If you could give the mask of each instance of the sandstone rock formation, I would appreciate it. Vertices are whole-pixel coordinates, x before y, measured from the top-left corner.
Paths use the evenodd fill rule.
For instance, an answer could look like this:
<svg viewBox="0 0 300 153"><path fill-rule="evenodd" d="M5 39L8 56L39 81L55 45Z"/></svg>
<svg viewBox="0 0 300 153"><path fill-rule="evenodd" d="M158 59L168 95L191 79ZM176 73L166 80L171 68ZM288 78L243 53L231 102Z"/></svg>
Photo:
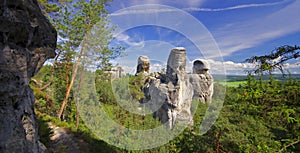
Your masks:
<svg viewBox="0 0 300 153"><path fill-rule="evenodd" d="M176 123L187 125L193 125L193 117L191 111L191 106L193 98L195 98L204 102L211 102L211 98L213 93L213 77L208 73L209 67L206 61L202 60L198 60L194 61L193 66L193 74L186 74L186 51L183 47L178 47L173 49L170 54L168 60L167 70L166 74L162 74L156 73L153 75L144 76L145 84L144 88L141 90L145 93L145 98L141 100L141 104L146 106L151 109L152 112L154 112L154 116L160 119L162 123L166 124L171 130ZM140 58L145 61L149 61L149 57L141 56L138 61L138 70L137 73L144 72L144 69L139 69L139 68L144 67L149 68L150 62L140 62Z"/></svg>
<svg viewBox="0 0 300 153"><path fill-rule="evenodd" d="M50 23L43 15L36 0L1 0L0 3L0 87L0 152L5 152L9 153L16 152L42 152L39 146L37 131L37 125L34 110L34 98L33 93L29 86L30 78L37 73L45 61L46 60L55 56L54 50L56 46L56 30L52 27Z"/></svg>
<svg viewBox="0 0 300 153"><path fill-rule="evenodd" d="M150 68L150 61L148 57L146 56L141 56L138 58L137 73L142 73L140 72L147 73L149 74Z"/></svg>
<svg viewBox="0 0 300 153"><path fill-rule="evenodd" d="M111 74L111 78L114 79L121 78L126 76L126 74L123 68L119 66L117 66L110 68L110 69L105 71L104 73L109 74Z"/></svg>
<svg viewBox="0 0 300 153"><path fill-rule="evenodd" d="M195 60L193 63L193 74L190 74L189 76L189 80L193 87L194 91L194 93L193 98L198 99L203 102L211 102L212 97L213 93L213 78L209 73L210 66L209 65L206 61L202 60Z"/></svg>
<svg viewBox="0 0 300 153"><path fill-rule="evenodd" d="M193 73L196 74L205 74L209 73L208 71L210 68L209 64L205 61L201 60L195 60L193 63Z"/></svg>

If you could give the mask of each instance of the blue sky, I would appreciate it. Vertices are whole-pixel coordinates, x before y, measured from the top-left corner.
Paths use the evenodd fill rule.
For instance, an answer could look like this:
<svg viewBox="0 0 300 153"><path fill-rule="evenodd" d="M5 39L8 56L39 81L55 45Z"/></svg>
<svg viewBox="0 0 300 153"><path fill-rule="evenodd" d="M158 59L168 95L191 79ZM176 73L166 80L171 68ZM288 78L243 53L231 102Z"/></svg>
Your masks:
<svg viewBox="0 0 300 153"><path fill-rule="evenodd" d="M178 47L186 47L188 63L187 70L191 69L189 63L198 58L206 59L210 64L212 73L244 74L244 70L253 66L244 62L245 59L255 55L263 55L269 53L274 49L282 45L300 45L300 0L213 0L114 0L107 8L111 16L112 23L120 27L115 33L115 38L111 45L121 45L126 47L127 56L115 60L115 62L125 67L126 72L134 73L138 55L148 55L151 60L152 67L152 71L158 71L165 66L171 48ZM291 61L285 65L292 73L300 73L300 59Z"/></svg>

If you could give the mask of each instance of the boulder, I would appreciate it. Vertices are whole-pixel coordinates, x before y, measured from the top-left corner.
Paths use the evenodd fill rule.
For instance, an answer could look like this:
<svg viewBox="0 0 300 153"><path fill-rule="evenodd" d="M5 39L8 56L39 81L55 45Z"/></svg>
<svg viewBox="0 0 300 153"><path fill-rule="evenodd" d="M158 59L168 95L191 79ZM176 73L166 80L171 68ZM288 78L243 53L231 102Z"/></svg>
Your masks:
<svg viewBox="0 0 300 153"><path fill-rule="evenodd" d="M9 153L14 152L44 152L39 146L37 124L34 109L34 99L33 92L29 86L30 78L36 74L46 60L55 56L56 40L57 39L56 30L52 27L50 23L43 15L36 0L4 0L0 2L0 76L0 144L0 152L5 152Z"/></svg>

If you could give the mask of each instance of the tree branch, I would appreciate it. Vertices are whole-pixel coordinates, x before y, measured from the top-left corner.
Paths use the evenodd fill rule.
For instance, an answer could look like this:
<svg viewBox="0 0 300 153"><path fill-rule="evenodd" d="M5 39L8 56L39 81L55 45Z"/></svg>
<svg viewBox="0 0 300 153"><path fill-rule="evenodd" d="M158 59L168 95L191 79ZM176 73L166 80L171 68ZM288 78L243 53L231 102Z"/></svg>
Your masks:
<svg viewBox="0 0 300 153"><path fill-rule="evenodd" d="M58 58L62 52L62 50L59 50L59 51L54 60L54 61L51 71L51 76L49 82L47 84L40 88L41 91L43 91L53 83L54 74L55 70L55 67L57 63Z"/></svg>
<svg viewBox="0 0 300 153"><path fill-rule="evenodd" d="M279 153L285 150L287 150L285 149L300 142L300 140L298 140L296 141L291 143L285 146L277 152L279 152Z"/></svg>

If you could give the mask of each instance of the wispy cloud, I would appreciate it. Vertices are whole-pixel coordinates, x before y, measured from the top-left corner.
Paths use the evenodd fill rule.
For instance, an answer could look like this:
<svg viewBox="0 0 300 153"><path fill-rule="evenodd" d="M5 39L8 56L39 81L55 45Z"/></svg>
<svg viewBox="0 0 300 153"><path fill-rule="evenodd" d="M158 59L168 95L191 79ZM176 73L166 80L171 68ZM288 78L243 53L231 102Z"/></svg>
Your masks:
<svg viewBox="0 0 300 153"><path fill-rule="evenodd" d="M284 8L268 15L262 15L255 19L240 21L235 20L233 15L233 20L226 23L214 23L220 25L218 29L213 29L210 31L213 35L219 46L222 52L223 56L228 56L235 52L261 45L271 40L285 36L291 33L300 31L300 18L296 18L300 13L300 1L292 0L284 0L271 3L253 4L238 5L225 8L201 8L183 6L185 11L206 11L210 12L217 11L223 11L247 8L263 7L287 4ZM127 25L135 25L131 27L138 25L152 25L155 23L160 26L164 23L167 25L176 25L180 31L188 31L183 34L186 35L191 35L190 40L200 40L196 42L203 42L200 46L204 48L203 51L212 52L207 54L212 56L205 56L211 58L219 57L214 47L210 47L208 43L205 42L206 38L194 33L200 28L196 26L191 28L186 28L196 24L194 24L184 16L175 15L168 12L175 12L179 10L166 7L157 7L153 5L152 7L143 7L125 10L116 12L111 15L117 19L118 23L122 23L126 30ZM214 64L220 64L218 65L212 66L214 72L219 73L224 67L220 66L225 63L225 67L229 71L233 72L242 73L245 68L251 67L242 63L226 62L223 63L214 61ZM117 38L130 46L143 46L145 42L143 41L137 41L126 35L121 35ZM164 15L170 15L164 18L158 18ZM170 22L174 17L176 22ZM160 0L153 0L158 3Z"/></svg>
<svg viewBox="0 0 300 153"><path fill-rule="evenodd" d="M299 10L300 1L294 1L293 3L282 9L270 15L261 17L256 19L243 22L236 23L224 28L223 27L213 31L212 32L218 44L221 49L224 56L228 56L235 52L261 45L262 44L273 39L279 38L283 36L287 35L291 33L300 31L300 18L296 18L300 13L300 8Z"/></svg>
<svg viewBox="0 0 300 153"><path fill-rule="evenodd" d="M118 10L127 8L133 6L142 5L155 4L162 5L171 6L179 8L186 7L200 7L203 3L207 1L208 0L183 0L185 1L179 0L115 0L111 3L113 4L107 9L111 12L117 11ZM142 10L137 13L151 13L151 11L147 10ZM166 12L171 10L160 10L158 9L154 11ZM113 13L112 15L118 15L117 13ZM121 13L125 13L127 12L123 12ZM130 13L132 12L128 12L126 13ZM144 11L146 12L143 12Z"/></svg>
<svg viewBox="0 0 300 153"><path fill-rule="evenodd" d="M131 39L130 36L127 35L122 33L123 34L120 34L114 37L118 40L117 41L125 42L123 43L125 43L131 47L144 47L145 44L144 41L140 41L136 42L137 41L132 41L132 37Z"/></svg>
<svg viewBox="0 0 300 153"><path fill-rule="evenodd" d="M269 3L251 4L247 4L239 5L223 8L208 8L194 7L194 6L201 6L201 3L202 5L203 1L194 1L192 0L187 2L190 4L188 5L193 7L183 8L181 10L192 12L191 11L215 12L231 10L247 8L258 7L262 7L278 5L287 3L295 0L285 0L277 2ZM119 11L111 14L111 16L125 15L130 14L153 14L158 13L171 12L175 11L174 9L170 9L166 8L163 9L159 8L153 8L151 9L143 9L137 10L139 9L129 10L131 9L124 11ZM155 0L155 2L151 3L144 3L143 1L143 4L164 4L159 0ZM142 5L140 3L140 2L136 4Z"/></svg>
<svg viewBox="0 0 300 153"><path fill-rule="evenodd" d="M120 11L110 14L110 16L114 16L129 15L147 14L156 14L166 12L172 12L175 10L173 9L167 9L169 8L163 9L154 8L148 9L136 8L134 9L128 9L125 11Z"/></svg>
<svg viewBox="0 0 300 153"><path fill-rule="evenodd" d="M282 1L270 3L252 4L247 4L239 5L223 8L197 8L195 7L185 8L182 10L189 11L201 11L212 12L223 11L239 9L255 7L263 7L277 5L286 3L292 0L284 0Z"/></svg>
<svg viewBox="0 0 300 153"><path fill-rule="evenodd" d="M167 5L171 5L186 6L184 7L191 6L199 6L206 1L208 0L205 0L176 0L169 1L165 0L142 0L144 1L138 0L131 0L127 3L130 3L130 5L134 5L149 4L158 4Z"/></svg>

